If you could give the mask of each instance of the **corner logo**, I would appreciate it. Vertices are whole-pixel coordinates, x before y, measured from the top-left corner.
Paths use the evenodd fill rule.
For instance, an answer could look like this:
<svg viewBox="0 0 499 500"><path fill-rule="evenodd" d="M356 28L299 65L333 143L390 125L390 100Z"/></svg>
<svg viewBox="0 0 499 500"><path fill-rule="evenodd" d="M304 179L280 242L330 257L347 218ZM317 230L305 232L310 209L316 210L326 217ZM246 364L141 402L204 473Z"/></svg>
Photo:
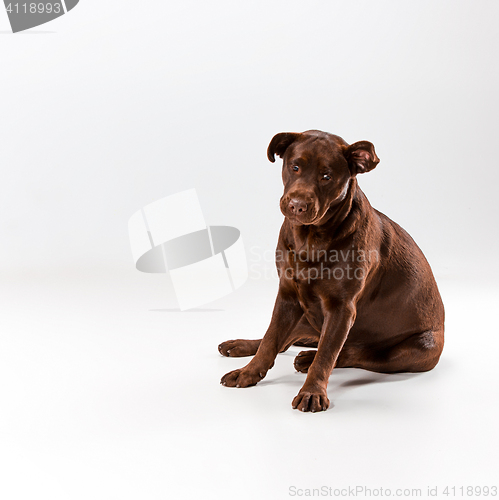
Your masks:
<svg viewBox="0 0 499 500"><path fill-rule="evenodd" d="M7 12L12 30L14 33L26 30L49 22L65 14L76 6L80 0L60 0L28 2L4 0L5 7Z"/></svg>
<svg viewBox="0 0 499 500"><path fill-rule="evenodd" d="M228 226L208 226L205 222L195 188L157 200L132 215L128 225L132 253L136 267L139 271L151 273L164 273L169 272L181 311L200 306L229 294L244 284L248 277L247 260L239 229Z"/></svg>

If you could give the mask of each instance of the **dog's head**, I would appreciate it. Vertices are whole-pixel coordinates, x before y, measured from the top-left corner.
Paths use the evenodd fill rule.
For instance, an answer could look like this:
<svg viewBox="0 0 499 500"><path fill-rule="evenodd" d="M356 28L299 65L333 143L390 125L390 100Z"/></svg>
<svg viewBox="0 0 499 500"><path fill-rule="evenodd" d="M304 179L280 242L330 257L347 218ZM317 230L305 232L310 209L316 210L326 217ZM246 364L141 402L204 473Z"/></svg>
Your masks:
<svg viewBox="0 0 499 500"><path fill-rule="evenodd" d="M351 181L357 174L371 171L379 162L373 144L367 141L362 141L349 145L340 137L315 130L300 133L280 133L274 136L269 145L267 154L270 161L275 163L275 154L283 158L283 171L284 193L280 201L281 212L294 224L320 225L326 215L334 211L334 207L346 198Z"/></svg>

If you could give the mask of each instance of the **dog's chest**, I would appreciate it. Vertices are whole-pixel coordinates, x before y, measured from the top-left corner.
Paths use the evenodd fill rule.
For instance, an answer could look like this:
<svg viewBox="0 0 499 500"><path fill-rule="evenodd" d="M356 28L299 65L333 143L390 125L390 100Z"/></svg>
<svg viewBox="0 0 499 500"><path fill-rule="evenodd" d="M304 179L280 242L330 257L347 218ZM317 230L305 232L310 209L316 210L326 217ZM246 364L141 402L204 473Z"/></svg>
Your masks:
<svg viewBox="0 0 499 500"><path fill-rule="evenodd" d="M279 266L280 274L283 279L294 289L304 310L311 308L315 304L320 302L318 293L322 279L324 263L319 260L312 260L309 254L295 252L291 249L286 254Z"/></svg>
<svg viewBox="0 0 499 500"><path fill-rule="evenodd" d="M295 289L298 300L305 316L314 329L321 331L324 317L322 309L322 303L320 297L320 287L316 280L302 279L297 278L293 280L293 286ZM312 274L312 278L314 274L313 272L308 275Z"/></svg>

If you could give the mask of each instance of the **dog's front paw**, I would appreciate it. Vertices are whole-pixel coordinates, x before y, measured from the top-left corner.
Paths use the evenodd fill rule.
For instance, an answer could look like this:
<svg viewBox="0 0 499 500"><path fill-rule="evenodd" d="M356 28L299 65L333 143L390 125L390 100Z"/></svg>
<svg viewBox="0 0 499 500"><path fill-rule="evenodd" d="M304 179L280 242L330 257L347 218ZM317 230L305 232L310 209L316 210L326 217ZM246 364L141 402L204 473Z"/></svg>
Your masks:
<svg viewBox="0 0 499 500"><path fill-rule="evenodd" d="M259 340L250 340L238 339L236 340L231 340L221 343L218 347L219 352L224 356L231 357L237 357L250 356L256 354L261 341Z"/></svg>
<svg viewBox="0 0 499 500"><path fill-rule="evenodd" d="M292 403L293 408L305 412L309 411L314 412L325 411L329 406L329 400L325 391L307 391L302 389L294 399Z"/></svg>
<svg viewBox="0 0 499 500"><path fill-rule="evenodd" d="M247 387L255 385L266 376L265 372L256 373L248 370L244 369L239 369L229 372L223 376L221 380L221 384L228 387Z"/></svg>

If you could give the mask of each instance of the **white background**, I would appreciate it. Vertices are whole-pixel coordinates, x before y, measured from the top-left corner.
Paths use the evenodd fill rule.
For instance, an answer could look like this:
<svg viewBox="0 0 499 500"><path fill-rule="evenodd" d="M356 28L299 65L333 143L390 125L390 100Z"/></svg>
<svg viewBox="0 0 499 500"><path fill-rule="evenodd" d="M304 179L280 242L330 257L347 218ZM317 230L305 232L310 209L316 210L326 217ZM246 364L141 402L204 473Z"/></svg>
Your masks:
<svg viewBox="0 0 499 500"><path fill-rule="evenodd" d="M1 297L0 396L1 468L3 498L289 498L288 487L352 486L405 487L492 485L497 467L496 280L499 275L496 185L498 181L497 140L499 109L499 4L494 1L277 1L147 2L82 0L74 10L51 23L13 36L5 12L0 10L0 201L0 289ZM243 289L196 312L178 314L168 279L133 270L126 223L133 212L161 197L195 186L208 223L239 227L248 251L272 254L282 219L277 203L281 194L280 163L268 163L265 150L274 133L315 128L333 132L348 141L371 140L381 161L376 170L358 179L372 204L406 228L425 252L437 276L447 310L447 345L440 365L425 375L384 377L357 370L338 370L330 379L329 397L335 406L322 415L300 415L289 406L305 377L293 372L291 354L281 355L266 380L253 389L237 391L218 386L219 377L247 361L220 358L217 343L230 338L259 338L266 329L275 296L275 280L252 279Z"/></svg>

